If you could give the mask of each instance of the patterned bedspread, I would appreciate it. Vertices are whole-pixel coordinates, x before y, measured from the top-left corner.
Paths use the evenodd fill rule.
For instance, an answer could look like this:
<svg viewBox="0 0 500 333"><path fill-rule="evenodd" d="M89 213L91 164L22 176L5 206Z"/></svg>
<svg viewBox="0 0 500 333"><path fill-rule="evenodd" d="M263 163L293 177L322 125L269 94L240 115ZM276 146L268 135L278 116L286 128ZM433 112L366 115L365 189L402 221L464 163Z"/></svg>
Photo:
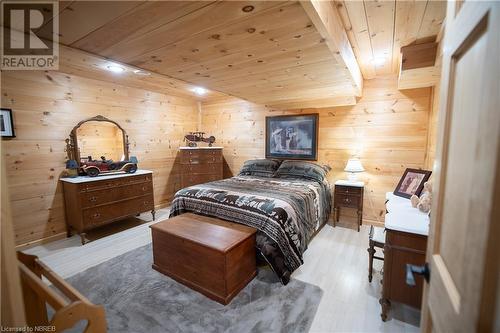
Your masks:
<svg viewBox="0 0 500 333"><path fill-rule="evenodd" d="M265 178L249 176L238 176L223 180L207 183L185 188L177 192L172 203L170 217L189 212L215 217L257 228L257 248L284 284L288 283L292 272L303 263L303 254L313 234L322 224L328 220L331 208L331 195L328 183L302 179Z"/></svg>

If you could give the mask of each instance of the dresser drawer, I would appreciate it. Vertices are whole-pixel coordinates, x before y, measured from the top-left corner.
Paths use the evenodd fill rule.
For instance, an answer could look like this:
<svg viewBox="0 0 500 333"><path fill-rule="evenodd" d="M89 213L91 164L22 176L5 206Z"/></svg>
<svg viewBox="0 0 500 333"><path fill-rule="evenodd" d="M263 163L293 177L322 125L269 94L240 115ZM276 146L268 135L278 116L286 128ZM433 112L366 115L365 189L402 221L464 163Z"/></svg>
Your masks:
<svg viewBox="0 0 500 333"><path fill-rule="evenodd" d="M386 236L386 245L396 247L403 249L409 249L414 252L420 252L425 253L427 246L427 236L422 235L403 232L387 229Z"/></svg>
<svg viewBox="0 0 500 333"><path fill-rule="evenodd" d="M80 191L82 192L98 190L103 190L120 186L139 183L148 182L152 182L152 174L144 174L146 175L129 176L118 178L106 179L106 176L101 176L98 180L86 183L80 184Z"/></svg>
<svg viewBox="0 0 500 333"><path fill-rule="evenodd" d="M218 174L195 175L191 174L181 175L181 185L183 188L195 185L222 179L222 172Z"/></svg>
<svg viewBox="0 0 500 333"><path fill-rule="evenodd" d="M112 204L113 205L105 205L97 207L89 208L83 210L83 219L86 229L105 224L134 214L154 209L154 203L153 194L145 195L145 196Z"/></svg>
<svg viewBox="0 0 500 333"><path fill-rule="evenodd" d="M357 208L359 207L360 200L361 200L359 196L354 195L338 194L336 192L335 197L335 201L336 205L339 205L344 207Z"/></svg>
<svg viewBox="0 0 500 333"><path fill-rule="evenodd" d="M362 192L362 188L361 187L345 186L339 185L335 185L335 194L357 195L360 196Z"/></svg>
<svg viewBox="0 0 500 333"><path fill-rule="evenodd" d="M181 157L188 157L186 158L193 157L203 157L218 156L222 156L222 149L191 149L187 150L181 150Z"/></svg>
<svg viewBox="0 0 500 333"><path fill-rule="evenodd" d="M203 174L217 174L222 173L222 164L218 163L209 163L205 164L191 164L184 166L184 171L189 173L190 174L194 175Z"/></svg>
<svg viewBox="0 0 500 333"><path fill-rule="evenodd" d="M143 182L129 185L123 185L106 189L86 191L80 195L81 199L81 204L83 208L92 207L113 202L136 197L145 195L153 192L153 187L152 182Z"/></svg>
<svg viewBox="0 0 500 333"><path fill-rule="evenodd" d="M183 156L185 155L181 156L181 164L187 165L190 164L203 164L218 163L222 163L222 155L210 155L204 156L206 155L194 156Z"/></svg>

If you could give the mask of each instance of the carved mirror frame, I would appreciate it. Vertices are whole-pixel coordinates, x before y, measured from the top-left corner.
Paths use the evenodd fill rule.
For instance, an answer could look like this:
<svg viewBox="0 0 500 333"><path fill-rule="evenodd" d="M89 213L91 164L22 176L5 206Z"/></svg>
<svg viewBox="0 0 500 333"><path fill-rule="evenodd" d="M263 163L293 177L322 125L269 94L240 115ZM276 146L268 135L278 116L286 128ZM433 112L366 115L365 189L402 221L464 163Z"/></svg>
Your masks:
<svg viewBox="0 0 500 333"><path fill-rule="evenodd" d="M124 155L126 160L129 160L129 143L128 136L123 128L116 122L101 115L97 115L97 116L81 121L73 128L69 136L66 140L66 150L68 159L77 161L78 165L81 165L81 161L77 138L77 131L79 127L85 123L92 121L104 122L108 122L112 123L118 127L122 132L123 137Z"/></svg>

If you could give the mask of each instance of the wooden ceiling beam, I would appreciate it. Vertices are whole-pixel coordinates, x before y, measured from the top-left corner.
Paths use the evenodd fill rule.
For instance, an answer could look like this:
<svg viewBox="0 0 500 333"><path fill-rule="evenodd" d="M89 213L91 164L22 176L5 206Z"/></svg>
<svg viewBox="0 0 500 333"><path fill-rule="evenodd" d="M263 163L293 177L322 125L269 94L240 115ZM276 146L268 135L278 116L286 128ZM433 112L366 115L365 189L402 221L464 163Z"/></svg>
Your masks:
<svg viewBox="0 0 500 333"><path fill-rule="evenodd" d="M373 55L369 31L363 2L353 1L342 1L336 0L335 2L336 6L344 25L348 37L361 70L364 79L373 79L376 75L375 66L373 60Z"/></svg>
<svg viewBox="0 0 500 333"><path fill-rule="evenodd" d="M336 7L329 1L310 0L308 1L301 1L302 6L309 17L320 34L325 40L328 47L339 64L345 65L346 69L350 73L353 89L356 96L362 96L363 78L358 64L344 28L339 14Z"/></svg>
<svg viewBox="0 0 500 333"><path fill-rule="evenodd" d="M298 86L288 89L274 90L270 92L262 90L257 91L249 95L245 95L245 99L250 100L253 102L263 104L278 104L278 101L285 101L294 100L299 101L314 100L326 98L335 98L339 96L350 96L351 91L350 86L344 87L336 87L332 89L332 87L328 86L324 88L315 88L306 90ZM236 92L233 96L237 96Z"/></svg>
<svg viewBox="0 0 500 333"><path fill-rule="evenodd" d="M353 96L340 96L338 97L326 98L311 100L290 100L271 102L265 106L272 108L286 110L294 109L315 108L320 108L340 106L347 106L356 104L356 98Z"/></svg>

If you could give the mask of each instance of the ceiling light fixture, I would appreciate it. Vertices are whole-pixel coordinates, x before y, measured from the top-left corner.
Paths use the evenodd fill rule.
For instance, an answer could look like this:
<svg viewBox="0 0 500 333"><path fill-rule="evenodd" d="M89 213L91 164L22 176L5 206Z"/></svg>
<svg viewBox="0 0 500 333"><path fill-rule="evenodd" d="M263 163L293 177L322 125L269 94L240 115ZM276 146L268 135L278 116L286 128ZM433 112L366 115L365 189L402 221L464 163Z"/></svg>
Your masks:
<svg viewBox="0 0 500 333"><path fill-rule="evenodd" d="M378 57L373 59L373 62L375 66L381 66L385 64L386 60L386 58L384 57Z"/></svg>
<svg viewBox="0 0 500 333"><path fill-rule="evenodd" d="M253 11L255 7L251 5L246 5L248 6L244 6L242 9L242 11L247 13Z"/></svg>
<svg viewBox="0 0 500 333"><path fill-rule="evenodd" d="M125 68L121 66L114 64L113 65L109 65L106 67L107 69L108 70L115 73L121 73L125 71Z"/></svg>
<svg viewBox="0 0 500 333"><path fill-rule="evenodd" d="M134 72L136 75L147 76L151 75L151 73L147 71L139 69L135 70L134 71Z"/></svg>
<svg viewBox="0 0 500 333"><path fill-rule="evenodd" d="M203 95L208 92L207 91L205 88L200 87L196 87L191 90L198 95Z"/></svg>

